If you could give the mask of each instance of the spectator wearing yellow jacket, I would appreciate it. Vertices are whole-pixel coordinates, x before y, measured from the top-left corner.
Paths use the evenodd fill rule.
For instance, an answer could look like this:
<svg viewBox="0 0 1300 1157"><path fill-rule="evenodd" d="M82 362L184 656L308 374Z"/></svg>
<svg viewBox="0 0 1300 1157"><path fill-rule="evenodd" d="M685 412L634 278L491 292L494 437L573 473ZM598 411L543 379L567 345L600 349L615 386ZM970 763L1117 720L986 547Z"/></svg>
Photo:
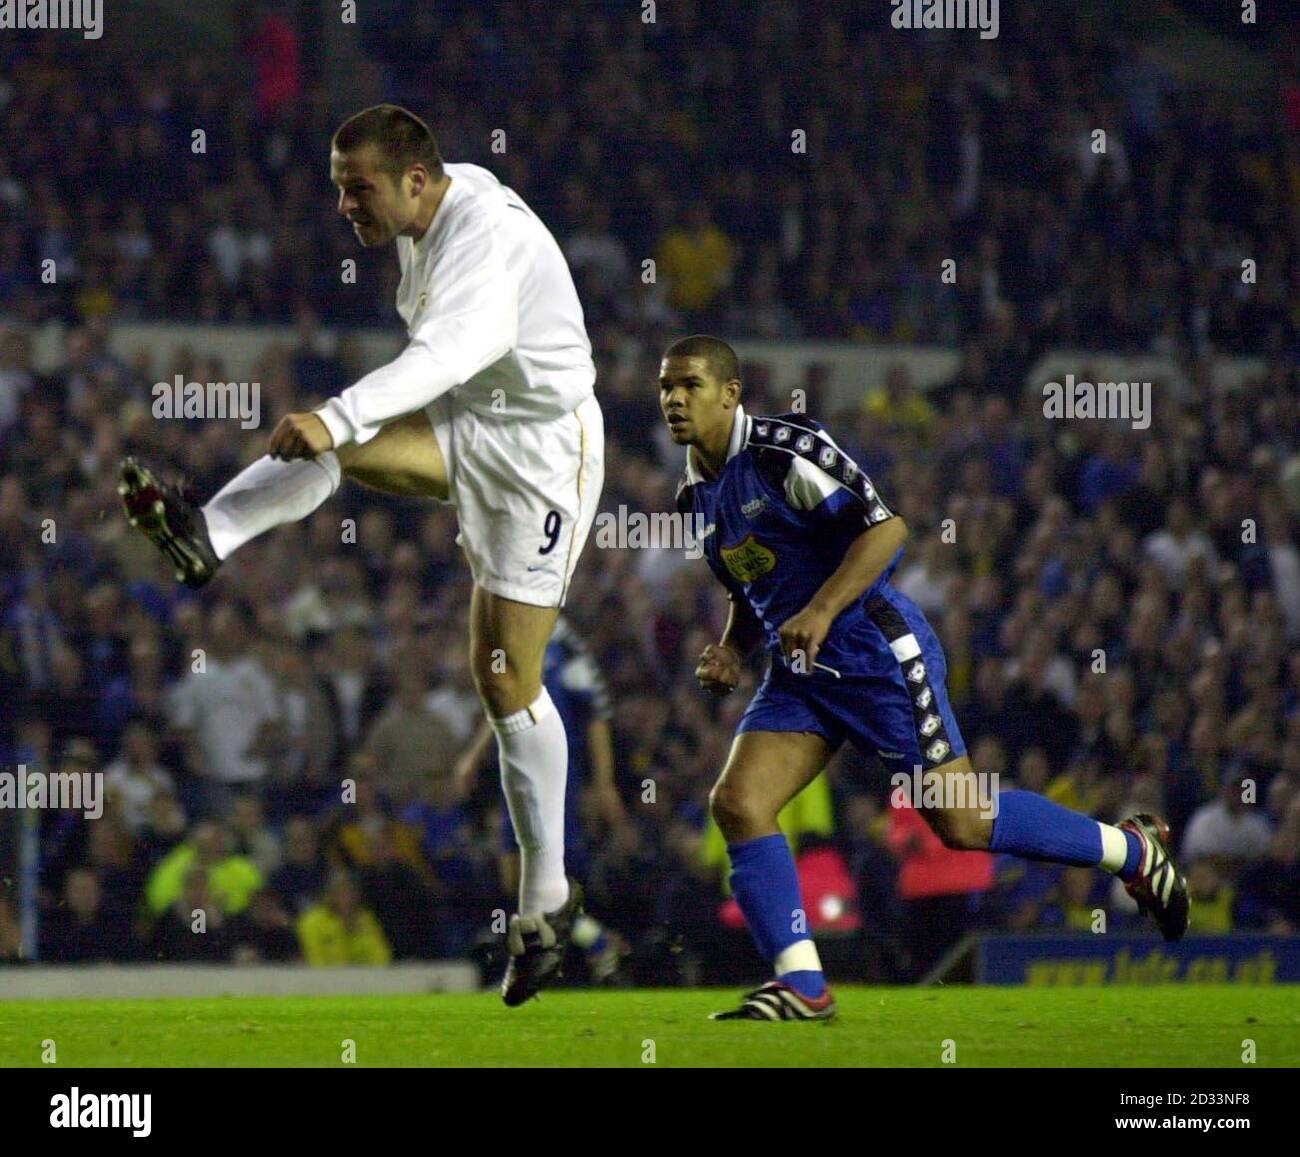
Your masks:
<svg viewBox="0 0 1300 1157"><path fill-rule="evenodd" d="M227 915L238 915L247 907L251 898L264 884L262 873L251 860L244 856L230 853L229 837L224 825L208 821L196 824L189 839L177 846L158 863L147 880L145 891L147 906L153 917L160 916L175 904L185 890L185 882L192 868L204 868L212 901Z"/></svg>
<svg viewBox="0 0 1300 1157"><path fill-rule="evenodd" d="M310 966L387 965L392 960L391 948L374 913L362 906L360 892L351 874L341 870L333 874L322 900L304 910L297 920L297 931L304 958Z"/></svg>
<svg viewBox="0 0 1300 1157"><path fill-rule="evenodd" d="M1226 935L1234 931L1235 888L1222 877L1211 859L1203 858L1193 862L1187 871L1188 885L1192 901L1189 929L1190 935Z"/></svg>
<svg viewBox="0 0 1300 1157"><path fill-rule="evenodd" d="M699 200L693 200L688 207L686 223L668 230L661 239L656 256L659 273L667 279L669 305L690 314L698 314L716 305L720 294L730 285L738 254L735 246L726 233L712 221L707 206Z"/></svg>

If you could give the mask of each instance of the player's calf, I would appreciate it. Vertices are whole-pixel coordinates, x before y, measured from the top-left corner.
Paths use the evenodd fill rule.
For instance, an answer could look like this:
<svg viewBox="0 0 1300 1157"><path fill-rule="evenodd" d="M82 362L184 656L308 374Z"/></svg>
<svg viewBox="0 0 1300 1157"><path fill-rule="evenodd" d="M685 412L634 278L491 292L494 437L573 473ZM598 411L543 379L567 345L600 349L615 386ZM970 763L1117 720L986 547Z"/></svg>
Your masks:
<svg viewBox="0 0 1300 1157"><path fill-rule="evenodd" d="M971 780L977 775L964 755L927 775L942 775L942 806L921 807L922 815L947 846L959 850L985 850L1073 866L1098 867L1120 877L1144 914L1151 915L1168 941L1182 938L1188 924L1189 900L1186 882L1167 853L1168 830L1163 821L1145 814L1114 826L1070 810L1034 792L1018 790L987 794L972 791Z"/></svg>
<svg viewBox="0 0 1300 1157"><path fill-rule="evenodd" d="M992 837L993 818L996 808L996 776L981 778L974 770L968 756L962 755L941 766L922 773L919 768L912 774L922 779L912 781L913 801L923 804L918 809L932 830L949 849L967 851L988 851Z"/></svg>
<svg viewBox="0 0 1300 1157"><path fill-rule="evenodd" d="M1029 791L1004 791L998 798L998 812L994 820L990 849L1031 859L1087 867L1098 867L1120 877L1143 912L1152 915L1166 940L1180 940L1187 928L1189 904L1186 882L1173 864L1167 848L1168 831L1163 821L1151 816L1138 816L1117 826L1092 819Z"/></svg>
<svg viewBox="0 0 1300 1157"><path fill-rule="evenodd" d="M797 870L791 850L776 821L781 809L815 778L830 756L831 746L822 736L809 731L757 731L740 732L711 798L712 812L726 838L731 866L730 886L759 952L785 987L797 992L804 1001L820 1002L827 990L817 948L809 934Z"/></svg>
<svg viewBox="0 0 1300 1157"><path fill-rule="evenodd" d="M564 726L542 682L542 659L559 609L524 604L498 596L476 585L472 596L470 658L480 695L497 738L502 785L521 854L520 911L526 913L548 912L562 904L568 893L564 868L564 809L569 750Z"/></svg>
<svg viewBox="0 0 1300 1157"><path fill-rule="evenodd" d="M922 816L947 848L962 851L988 851L991 842L993 827L993 817L983 815L977 808L971 807L922 808Z"/></svg>

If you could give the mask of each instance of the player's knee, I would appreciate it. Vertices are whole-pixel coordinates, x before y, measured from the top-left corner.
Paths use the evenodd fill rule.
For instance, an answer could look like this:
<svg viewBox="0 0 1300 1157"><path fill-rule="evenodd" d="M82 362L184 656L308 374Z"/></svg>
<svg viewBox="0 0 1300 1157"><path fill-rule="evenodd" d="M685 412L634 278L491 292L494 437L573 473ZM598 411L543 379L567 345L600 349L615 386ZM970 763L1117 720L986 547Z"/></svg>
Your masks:
<svg viewBox="0 0 1300 1157"><path fill-rule="evenodd" d="M476 655L472 664L474 677L480 699L491 718L504 718L531 705L541 692L540 680L535 676L530 677L508 660L504 650L498 649L485 655Z"/></svg>
<svg viewBox="0 0 1300 1157"><path fill-rule="evenodd" d="M519 680L502 675L493 675L489 679L476 679L480 699L489 716L495 719L500 719L515 713L529 706L531 703Z"/></svg>
<svg viewBox="0 0 1300 1157"><path fill-rule="evenodd" d="M729 842L749 838L753 832L766 828L771 818L771 808L758 798L755 792L739 787L724 780L716 785L710 795L710 812L719 829Z"/></svg>
<svg viewBox="0 0 1300 1157"><path fill-rule="evenodd" d="M973 851L988 850L991 840L992 828L991 821L975 811L954 809L932 812L928 814L932 828L947 848L954 850Z"/></svg>

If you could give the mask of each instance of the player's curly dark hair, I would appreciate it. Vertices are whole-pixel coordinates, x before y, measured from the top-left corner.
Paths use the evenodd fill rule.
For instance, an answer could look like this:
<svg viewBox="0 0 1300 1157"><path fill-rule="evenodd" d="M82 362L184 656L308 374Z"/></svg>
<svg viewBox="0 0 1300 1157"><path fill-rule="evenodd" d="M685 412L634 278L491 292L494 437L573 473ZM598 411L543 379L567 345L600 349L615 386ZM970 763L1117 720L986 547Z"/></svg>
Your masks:
<svg viewBox="0 0 1300 1157"><path fill-rule="evenodd" d="M443 176L443 160L433 133L422 119L403 107L391 104L380 104L363 110L347 119L334 134L332 145L335 150L346 153L367 144L376 144L383 159L385 171L397 182L412 164L421 163L436 181Z"/></svg>

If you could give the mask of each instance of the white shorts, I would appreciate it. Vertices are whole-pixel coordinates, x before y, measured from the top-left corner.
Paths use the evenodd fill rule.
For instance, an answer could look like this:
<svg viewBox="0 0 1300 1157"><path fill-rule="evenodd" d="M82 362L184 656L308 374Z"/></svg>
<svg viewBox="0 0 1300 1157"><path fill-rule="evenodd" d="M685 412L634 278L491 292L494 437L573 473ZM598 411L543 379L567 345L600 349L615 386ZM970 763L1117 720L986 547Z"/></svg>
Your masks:
<svg viewBox="0 0 1300 1157"><path fill-rule="evenodd" d="M568 414L548 420L492 419L469 409L449 393L425 408L448 469L449 501L458 509L458 542L467 557L475 583L494 594L523 603L551 607L562 607L580 554L594 521L604 481L604 430L602 413L594 395Z"/></svg>

